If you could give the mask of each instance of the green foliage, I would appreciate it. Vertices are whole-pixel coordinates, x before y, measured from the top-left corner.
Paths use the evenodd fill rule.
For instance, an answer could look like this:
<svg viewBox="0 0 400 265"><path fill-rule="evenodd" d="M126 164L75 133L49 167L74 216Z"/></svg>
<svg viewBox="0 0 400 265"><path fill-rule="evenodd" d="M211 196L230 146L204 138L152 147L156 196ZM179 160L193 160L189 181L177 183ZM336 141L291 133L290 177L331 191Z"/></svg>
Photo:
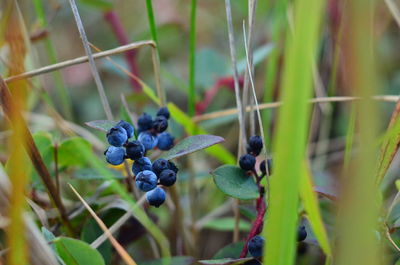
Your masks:
<svg viewBox="0 0 400 265"><path fill-rule="evenodd" d="M214 255L213 259L233 258L239 258L240 253L244 246L244 242L242 241L238 241L240 242L232 243L222 248Z"/></svg>
<svg viewBox="0 0 400 265"><path fill-rule="evenodd" d="M91 121L84 123L88 126L95 129L105 132L109 131L109 130L117 124L117 121L103 120L94 120L96 121Z"/></svg>
<svg viewBox="0 0 400 265"><path fill-rule="evenodd" d="M85 265L89 264L94 265L105 265L104 261L100 253L85 242L71 238L63 237L59 237L54 240L54 244L56 248L57 252L66 265Z"/></svg>
<svg viewBox="0 0 400 265"><path fill-rule="evenodd" d="M137 263L140 265L163 265L167 264L180 265L188 265L193 264L194 258L193 258L189 256L175 256L168 259L159 259L145 262Z"/></svg>
<svg viewBox="0 0 400 265"><path fill-rule="evenodd" d="M222 258L224 259L208 260L201 260L197 261L201 264L208 265L239 265L244 263L244 262L252 260L254 258L231 259L233 258Z"/></svg>
<svg viewBox="0 0 400 265"><path fill-rule="evenodd" d="M258 187L252 177L246 174L246 172L240 168L236 166L230 165L224 165L212 171L212 175L215 183L220 190L227 195L239 199L246 200L255 199L259 197L259 192Z"/></svg>
<svg viewBox="0 0 400 265"><path fill-rule="evenodd" d="M204 227L205 228L213 230L222 231L233 231L235 226L235 219L231 217L223 217L225 218L220 218L212 220L205 224ZM242 231L249 231L251 227L250 223L244 220L240 220L239 225L239 230Z"/></svg>
<svg viewBox="0 0 400 265"><path fill-rule="evenodd" d="M92 152L92 147L88 141L82 138L78 137L72 137L61 142L58 148L58 161L60 167L73 166L85 166L88 162L88 158L84 153L77 151L80 150L85 149L86 152Z"/></svg>

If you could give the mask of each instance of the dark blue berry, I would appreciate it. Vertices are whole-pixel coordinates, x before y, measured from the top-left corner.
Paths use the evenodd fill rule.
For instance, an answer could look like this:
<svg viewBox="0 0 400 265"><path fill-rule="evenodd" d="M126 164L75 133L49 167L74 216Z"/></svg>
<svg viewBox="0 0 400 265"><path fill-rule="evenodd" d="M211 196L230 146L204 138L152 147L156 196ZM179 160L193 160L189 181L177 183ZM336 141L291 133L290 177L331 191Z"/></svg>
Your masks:
<svg viewBox="0 0 400 265"><path fill-rule="evenodd" d="M242 169L247 171L250 170L254 169L254 168L256 161L255 157L254 156L249 154L244 154L246 155L241 156L239 162L239 164Z"/></svg>
<svg viewBox="0 0 400 265"><path fill-rule="evenodd" d="M157 147L161 150L165 151L171 149L174 145L174 138L171 134L167 132L163 132L157 136L158 140Z"/></svg>
<svg viewBox="0 0 400 265"><path fill-rule="evenodd" d="M254 156L258 156L260 154L263 147L263 142L261 137L259 136L251 136L249 140L247 148L247 152L254 155Z"/></svg>
<svg viewBox="0 0 400 265"><path fill-rule="evenodd" d="M306 232L305 226L300 226L298 229L298 234L297 238L298 242L304 241L306 239L307 235L307 230Z"/></svg>
<svg viewBox="0 0 400 265"><path fill-rule="evenodd" d="M164 170L169 169L169 162L167 160L160 158L153 162L152 169L155 174L159 177L160 177L161 172Z"/></svg>
<svg viewBox="0 0 400 265"><path fill-rule="evenodd" d="M138 129L140 132L148 130L152 128L153 122L151 115L147 114L148 113L143 113L138 119Z"/></svg>
<svg viewBox="0 0 400 265"><path fill-rule="evenodd" d="M248 245L248 250L250 254L254 257L261 257L263 252L264 243L264 239L262 236L258 235L255 236L249 240Z"/></svg>
<svg viewBox="0 0 400 265"><path fill-rule="evenodd" d="M159 109L156 115L157 116L163 116L167 119L171 118L170 117L170 113L167 107L163 107Z"/></svg>
<svg viewBox="0 0 400 265"><path fill-rule="evenodd" d="M138 175L139 172L146 170L150 170L152 169L152 165L151 160L147 157L142 157L136 160L135 160L132 166L132 170L135 175Z"/></svg>
<svg viewBox="0 0 400 265"><path fill-rule="evenodd" d="M146 193L146 199L150 205L154 206L158 208L160 205L164 203L166 196L164 189L163 189L160 187L156 187L156 188Z"/></svg>
<svg viewBox="0 0 400 265"><path fill-rule="evenodd" d="M156 147L158 142L157 136L156 136L149 132L141 132L138 136L138 140L142 143L145 148L145 150L150 150Z"/></svg>
<svg viewBox="0 0 400 265"><path fill-rule="evenodd" d="M125 156L125 149L122 147L118 147L110 146L104 153L106 157L106 161L111 164L114 165L118 165L122 163L123 163Z"/></svg>
<svg viewBox="0 0 400 265"><path fill-rule="evenodd" d="M115 126L109 130L106 136L107 136L107 139L110 145L117 147L119 147L123 145L127 140L128 138L126 130L123 127L119 126Z"/></svg>
<svg viewBox="0 0 400 265"><path fill-rule="evenodd" d="M164 186L172 186L176 181L176 174L173 170L167 169L162 171L159 177L160 180L160 184Z"/></svg>
<svg viewBox="0 0 400 265"><path fill-rule="evenodd" d="M124 128L125 129L127 133L127 137L130 138L133 136L134 131L134 127L129 123L123 120L120 120L117 124L116 126L120 126Z"/></svg>
<svg viewBox="0 0 400 265"><path fill-rule="evenodd" d="M127 157L133 160L136 160L144 156L145 150L144 146L143 145L140 141L134 140L136 141L129 142L127 143L126 148L126 153Z"/></svg>
<svg viewBox="0 0 400 265"><path fill-rule="evenodd" d="M139 172L137 176L136 177L136 184L137 188L145 192L149 191L157 187L157 177L152 171L148 170L144 170L144 171Z"/></svg>
<svg viewBox="0 0 400 265"><path fill-rule="evenodd" d="M168 162L168 169L169 169L175 172L176 173L178 173L179 169L177 167L173 162L169 161Z"/></svg>
<svg viewBox="0 0 400 265"><path fill-rule="evenodd" d="M157 133L161 133L165 131L168 127L168 120L163 116L157 116L155 120L153 122L153 128Z"/></svg>
<svg viewBox="0 0 400 265"><path fill-rule="evenodd" d="M259 168L260 168L261 173L265 175L267 173L266 170L266 163L264 159L260 164ZM272 173L272 159L268 159L267 161L268 167L268 174L271 175Z"/></svg>

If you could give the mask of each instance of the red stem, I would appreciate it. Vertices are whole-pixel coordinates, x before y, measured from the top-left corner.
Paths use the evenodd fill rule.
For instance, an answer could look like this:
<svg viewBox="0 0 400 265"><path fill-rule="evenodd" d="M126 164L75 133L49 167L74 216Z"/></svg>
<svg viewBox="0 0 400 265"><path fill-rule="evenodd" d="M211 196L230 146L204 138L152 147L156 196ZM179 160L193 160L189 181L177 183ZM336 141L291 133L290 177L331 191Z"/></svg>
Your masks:
<svg viewBox="0 0 400 265"><path fill-rule="evenodd" d="M111 28L115 35L120 45L125 45L129 43L129 39L117 14L113 10L109 10L104 13L104 17L109 24L110 24ZM133 74L137 77L139 72L138 67L136 63L136 50L130 50L125 53L125 58L131 72ZM141 92L142 89L140 84L132 78L129 78L134 91L137 92Z"/></svg>

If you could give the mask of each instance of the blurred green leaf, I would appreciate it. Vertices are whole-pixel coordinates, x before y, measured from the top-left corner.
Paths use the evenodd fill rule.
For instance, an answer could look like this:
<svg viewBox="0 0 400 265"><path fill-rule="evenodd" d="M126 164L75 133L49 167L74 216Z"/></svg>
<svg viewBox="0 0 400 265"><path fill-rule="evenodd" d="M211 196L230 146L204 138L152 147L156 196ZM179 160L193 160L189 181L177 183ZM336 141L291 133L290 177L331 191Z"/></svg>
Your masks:
<svg viewBox="0 0 400 265"><path fill-rule="evenodd" d="M274 45L270 43L268 44L266 44L256 49L255 50L253 56L253 65L256 66L264 60L274 49ZM240 73L244 72L246 69L247 65L246 58L245 58L241 60L240 60L237 65L238 71Z"/></svg>
<svg viewBox="0 0 400 265"><path fill-rule="evenodd" d="M300 196L303 202L303 204L315 236L319 243L323 251L327 256L332 256L332 251L329 242L326 230L323 223L319 207L318 199L313 189L311 177L307 168L305 164L304 164L302 169L303 173L301 174L300 183Z"/></svg>
<svg viewBox="0 0 400 265"><path fill-rule="evenodd" d="M236 166L230 165L223 165L212 172L213 177L215 183L220 190L227 195L239 199L246 200L255 199L259 197L259 192L258 187L255 182L252 176L247 175L245 171L240 168Z"/></svg>
<svg viewBox="0 0 400 265"><path fill-rule="evenodd" d="M73 137L62 141L58 149L58 161L60 167L67 166L82 166L88 163L88 157L85 156L81 151L82 148L88 151L88 152L92 152L91 145L88 141L82 138L78 137Z"/></svg>
<svg viewBox="0 0 400 265"><path fill-rule="evenodd" d="M35 133L32 136L37 147L47 168L51 171L51 165L54 160L54 149L52 136L51 134L47 132L40 131ZM35 169L34 171L33 169L31 176L33 187L41 191L45 191L45 188L42 181L39 176Z"/></svg>
<svg viewBox="0 0 400 265"><path fill-rule="evenodd" d="M196 87L201 87L207 89L214 85L214 84L218 78L229 74L228 67L230 66L228 59L215 50L213 49L207 48L196 52L196 79L195 77L196 83Z"/></svg>
<svg viewBox="0 0 400 265"><path fill-rule="evenodd" d="M107 178L99 174L98 171L95 170L91 168L82 168L84 169L79 169L74 172L73 175L74 177L78 179L91 180L106 180ZM114 175L116 179L123 179L124 177L119 172L114 170L110 170L110 172Z"/></svg>
<svg viewBox="0 0 400 265"><path fill-rule="evenodd" d="M90 121L85 123L86 125L95 129L100 130L106 132L108 131L118 123L117 121L103 120L96 120L94 121Z"/></svg>
<svg viewBox="0 0 400 265"><path fill-rule="evenodd" d="M214 259L233 258L235 258L233 259L239 258L241 252L244 246L245 242L241 241L238 242L229 244L221 249L214 255L213 259Z"/></svg>
<svg viewBox="0 0 400 265"><path fill-rule="evenodd" d="M176 158L195 152L209 147L216 144L223 142L225 139L219 136L209 135L194 135L186 138L182 140L178 143L171 149L163 154L161 157L168 160Z"/></svg>
<svg viewBox="0 0 400 265"><path fill-rule="evenodd" d="M137 263L140 265L163 265L167 264L176 265L189 265L193 263L194 262L194 258L189 256L174 256L176 257L166 258L160 259L143 262Z"/></svg>
<svg viewBox="0 0 400 265"><path fill-rule="evenodd" d="M103 258L99 252L88 244L82 241L71 238L63 237L59 237L54 240L54 244L59 255L65 263L67 265L101 265L105 264Z"/></svg>
<svg viewBox="0 0 400 265"><path fill-rule="evenodd" d="M235 226L235 219L232 217L226 217L222 218L211 220L211 221L204 225L204 228L220 231L233 231ZM251 227L250 223L244 220L240 220L239 225L239 230L242 231L249 231Z"/></svg>
<svg viewBox="0 0 400 265"><path fill-rule="evenodd" d="M113 7L113 3L109 1L105 0L80 0L80 3L84 4L88 6L104 10L112 9Z"/></svg>
<svg viewBox="0 0 400 265"><path fill-rule="evenodd" d="M253 258L246 258L238 259L224 258L224 259L206 260L201 260L197 261L201 264L210 265L238 265L248 261L253 260Z"/></svg>

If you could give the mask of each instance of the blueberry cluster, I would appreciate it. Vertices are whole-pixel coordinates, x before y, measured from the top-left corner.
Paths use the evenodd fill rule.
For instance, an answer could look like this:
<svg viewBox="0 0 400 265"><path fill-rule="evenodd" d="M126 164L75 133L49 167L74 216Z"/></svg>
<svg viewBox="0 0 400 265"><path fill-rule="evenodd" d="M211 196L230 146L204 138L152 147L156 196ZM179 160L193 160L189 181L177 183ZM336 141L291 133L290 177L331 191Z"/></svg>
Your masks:
<svg viewBox="0 0 400 265"><path fill-rule="evenodd" d="M255 170L256 158L261 152L263 148L263 142L261 137L256 135L257 136L252 136L249 138L248 145L246 149L247 153L240 157L239 164L242 169L248 171L253 171ZM268 168L268 174L271 175L272 164L272 160L268 159L266 162L265 160L260 163L260 171L262 172L263 176L267 174L267 166Z"/></svg>
<svg viewBox="0 0 400 265"><path fill-rule="evenodd" d="M147 151L156 147L161 150L168 150L172 148L174 143L174 137L165 131L168 126L168 120L170 116L168 109L164 107L159 109L154 121L151 116L145 113L140 116L138 120L138 140L130 140L134 135L134 127L127 122L122 120L119 122L107 132L107 140L110 145L104 153L107 162L113 165L119 165L127 158L134 160L132 167L132 171L135 176L135 183L137 188L146 193L146 198L150 205L158 207L165 201L166 197L165 190L157 185L167 186L172 186L176 181L176 176L178 169L174 163L161 158L156 160L152 163L150 159L145 156Z"/></svg>

